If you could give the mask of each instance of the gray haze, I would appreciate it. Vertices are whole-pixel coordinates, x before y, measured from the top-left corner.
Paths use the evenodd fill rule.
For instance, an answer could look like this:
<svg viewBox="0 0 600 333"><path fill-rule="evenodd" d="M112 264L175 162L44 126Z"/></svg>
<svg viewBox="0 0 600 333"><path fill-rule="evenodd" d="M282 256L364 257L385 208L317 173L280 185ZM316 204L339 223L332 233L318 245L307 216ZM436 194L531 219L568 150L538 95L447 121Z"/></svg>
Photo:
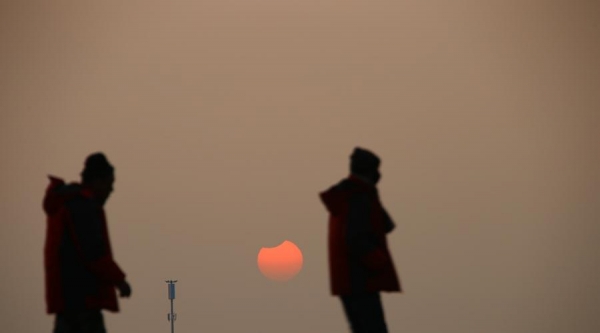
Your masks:
<svg viewBox="0 0 600 333"><path fill-rule="evenodd" d="M168 332L166 279L178 279L177 326L179 332L327 333L348 331L340 302L329 295L326 249L326 213L316 194L347 175L348 156L356 144L373 150L383 158L381 189L382 199L398 226L388 240L406 293L383 296L390 332L441 333L591 333L600 331L600 270L598 266L599 207L600 13L595 1L382 1L286 0L139 1L3 1L0 5L0 258L0 321L5 332L50 332L53 318L44 313L42 257L45 225L41 204L47 173L77 181L86 154L103 150L116 168L116 190L106 206L116 260L125 270L133 287L133 299L121 301L121 314L105 316L109 332ZM287 239L297 244L304 253L304 268L291 282L277 283L262 277L255 263L259 248L274 246Z"/></svg>

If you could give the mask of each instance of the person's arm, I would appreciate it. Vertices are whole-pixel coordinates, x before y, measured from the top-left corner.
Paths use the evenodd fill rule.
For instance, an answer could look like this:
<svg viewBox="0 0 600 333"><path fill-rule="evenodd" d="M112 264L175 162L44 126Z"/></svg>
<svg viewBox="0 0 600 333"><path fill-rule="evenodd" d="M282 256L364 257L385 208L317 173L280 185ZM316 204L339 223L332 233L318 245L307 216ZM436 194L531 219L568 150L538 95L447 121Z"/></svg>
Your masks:
<svg viewBox="0 0 600 333"><path fill-rule="evenodd" d="M394 230L396 226L392 219L391 218L388 213L384 208L383 210L384 214L385 232L388 233L389 233Z"/></svg>
<svg viewBox="0 0 600 333"><path fill-rule="evenodd" d="M71 219L71 231L80 252L82 258L88 268L98 279L116 286L122 285L125 280L125 274L107 252L108 248L104 233L104 227L102 218L98 211L98 207L91 203L84 200L77 200L71 204L69 208Z"/></svg>
<svg viewBox="0 0 600 333"><path fill-rule="evenodd" d="M357 259L371 269L376 269L382 266L386 260L384 251L379 248L376 241L376 237L373 232L370 219L371 211L371 203L367 194L359 193L352 196L349 201L349 205L347 221L347 242L351 256Z"/></svg>

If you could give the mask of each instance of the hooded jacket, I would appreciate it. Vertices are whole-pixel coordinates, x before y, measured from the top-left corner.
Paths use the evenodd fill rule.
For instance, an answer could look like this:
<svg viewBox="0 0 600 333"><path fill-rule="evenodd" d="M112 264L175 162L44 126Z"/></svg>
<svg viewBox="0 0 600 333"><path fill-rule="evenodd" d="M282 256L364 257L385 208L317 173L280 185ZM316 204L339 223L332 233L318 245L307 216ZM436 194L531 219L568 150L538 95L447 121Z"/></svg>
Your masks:
<svg viewBox="0 0 600 333"><path fill-rule="evenodd" d="M43 202L43 206L47 219L47 230L44 251L45 281L45 290L47 313L58 313L71 310L96 309L104 309L114 312L119 311L115 286L124 281L125 275L113 259L106 221L103 207L93 196L91 191L77 183L67 184L61 179L50 176L50 183L47 188Z"/></svg>
<svg viewBox="0 0 600 333"><path fill-rule="evenodd" d="M390 292L401 292L401 286L387 244L386 234L394 230L394 224L381 204L376 187L352 175L320 194L321 199L330 214L328 233L328 246L331 294L336 295L349 295L362 293L383 291Z"/></svg>

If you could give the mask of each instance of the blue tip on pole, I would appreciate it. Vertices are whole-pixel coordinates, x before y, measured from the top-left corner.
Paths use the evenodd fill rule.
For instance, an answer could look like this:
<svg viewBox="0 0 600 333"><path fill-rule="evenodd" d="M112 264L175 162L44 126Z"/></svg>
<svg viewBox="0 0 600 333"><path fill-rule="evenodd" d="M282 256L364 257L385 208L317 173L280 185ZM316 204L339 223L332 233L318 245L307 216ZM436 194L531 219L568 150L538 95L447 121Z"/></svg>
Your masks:
<svg viewBox="0 0 600 333"><path fill-rule="evenodd" d="M172 283L171 282L168 286L168 296L171 300L175 299L175 285Z"/></svg>

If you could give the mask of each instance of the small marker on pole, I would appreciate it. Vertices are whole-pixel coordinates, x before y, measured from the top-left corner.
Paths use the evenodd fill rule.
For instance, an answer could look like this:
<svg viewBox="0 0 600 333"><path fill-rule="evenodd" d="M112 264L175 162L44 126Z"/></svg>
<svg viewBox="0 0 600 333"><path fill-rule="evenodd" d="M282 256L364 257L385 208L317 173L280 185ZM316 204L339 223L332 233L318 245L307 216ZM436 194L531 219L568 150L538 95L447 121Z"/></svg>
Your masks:
<svg viewBox="0 0 600 333"><path fill-rule="evenodd" d="M174 322L177 318L177 316L174 312L173 300L175 299L175 284L178 280L167 280L164 282L168 283L168 297L170 301L170 306L171 310L170 313L168 313L167 317L171 324L171 333L174 333Z"/></svg>

